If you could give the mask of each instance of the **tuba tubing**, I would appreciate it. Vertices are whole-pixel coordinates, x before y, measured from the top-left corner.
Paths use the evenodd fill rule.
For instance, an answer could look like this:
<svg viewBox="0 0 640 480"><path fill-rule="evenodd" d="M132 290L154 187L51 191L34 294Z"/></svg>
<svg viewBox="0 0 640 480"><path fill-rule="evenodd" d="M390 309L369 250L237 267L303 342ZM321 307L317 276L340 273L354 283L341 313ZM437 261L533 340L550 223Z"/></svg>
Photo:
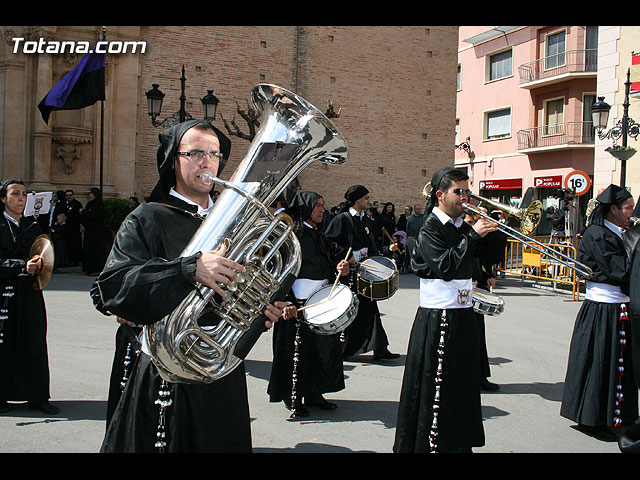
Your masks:
<svg viewBox="0 0 640 480"><path fill-rule="evenodd" d="M300 245L293 231L293 222L287 214L273 215L267 208L307 166L317 161L329 164L343 164L349 156L346 142L334 125L322 112L298 95L275 85L261 84L252 89L251 98L260 115L260 126L246 154L229 180L209 179L224 188L213 208L180 255L189 256L201 251L212 251L224 242L227 246L227 257L243 265L246 269L230 287L220 285L228 295L222 298L211 288L199 283L171 314L155 323L145 326L144 334L153 362L164 381L184 383L211 383L232 372L242 361L264 330L264 308L288 292L300 269L301 259Z"/></svg>

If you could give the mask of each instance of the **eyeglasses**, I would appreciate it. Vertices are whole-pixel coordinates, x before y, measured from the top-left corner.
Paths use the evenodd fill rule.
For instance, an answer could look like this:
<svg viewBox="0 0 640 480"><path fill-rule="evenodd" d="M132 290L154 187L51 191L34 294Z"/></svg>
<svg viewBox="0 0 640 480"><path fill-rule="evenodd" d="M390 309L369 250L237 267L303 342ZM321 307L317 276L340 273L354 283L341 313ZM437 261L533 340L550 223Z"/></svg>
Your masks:
<svg viewBox="0 0 640 480"><path fill-rule="evenodd" d="M457 188L455 188L450 191L460 196L464 195L469 196L471 192L469 189Z"/></svg>
<svg viewBox="0 0 640 480"><path fill-rule="evenodd" d="M195 161L200 161L206 158L212 159L217 158L220 162L223 158L223 154L219 152L206 152L198 150L187 152L177 152L178 155L182 155L186 156Z"/></svg>

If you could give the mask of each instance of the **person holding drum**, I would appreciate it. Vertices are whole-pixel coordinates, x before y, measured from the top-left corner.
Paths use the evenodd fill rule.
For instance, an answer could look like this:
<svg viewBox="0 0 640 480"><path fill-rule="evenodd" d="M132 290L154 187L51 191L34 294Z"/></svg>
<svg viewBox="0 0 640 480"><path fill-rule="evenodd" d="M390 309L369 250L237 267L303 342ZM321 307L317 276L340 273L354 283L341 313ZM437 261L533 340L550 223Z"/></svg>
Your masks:
<svg viewBox="0 0 640 480"><path fill-rule="evenodd" d="M300 271L287 298L290 305L284 308L284 321L275 323L273 337L273 358L271 374L267 391L271 402L284 402L291 411L291 417L306 417L311 415L305 406L313 406L326 410L336 409L337 405L323 398L323 393L336 392L345 388L343 369L341 332L355 316L351 291L346 285L336 282L336 268L345 284L350 267L344 259L336 265L332 258L329 244L320 225L324 215L324 201L322 196L313 192L303 191L296 195L288 211L294 221L294 231L301 245L302 263ZM330 294L324 296L322 300L309 300L327 290Z"/></svg>
<svg viewBox="0 0 640 480"><path fill-rule="evenodd" d="M341 212L332 219L326 229L326 237L334 245L336 258L343 259L350 249L352 253L348 260L352 267L352 274L356 272L356 266L360 266L366 258L382 254L384 250L394 251L397 247L392 244L381 251L374 238L374 226L365 213L369 205L369 190L361 185L352 185L344 195L346 201ZM344 350L344 358L363 354L372 351L376 360L397 359L399 355L388 351L388 339L382 324L376 298L368 291L365 296L356 287L359 303L357 317L346 330L346 342ZM391 276L397 278L397 268L391 268L387 265L381 265L377 268L389 271ZM351 281L354 286L357 282Z"/></svg>
<svg viewBox="0 0 640 480"><path fill-rule="evenodd" d="M497 283L493 271L493 266L503 258L507 243L507 236L500 231L492 232L481 239L474 256L473 278L474 286L474 302L481 305L474 306L475 314L478 324L478 331L480 343L481 365L481 389L485 391L498 391L500 386L487 380L491 375L486 342L485 319L485 313L491 314L490 310L484 311L495 304L502 303L500 298L495 296L490 293ZM467 212L464 221L473 227L479 215L475 215L471 212ZM488 308L483 305L489 300L495 300ZM480 288L480 292L475 291Z"/></svg>
<svg viewBox="0 0 640 480"><path fill-rule="evenodd" d="M412 267L420 279L420 306L416 314L409 341L401 391L393 451L397 453L452 452L470 452L472 447L483 446L485 442L481 408L478 329L472 306L472 293L473 255L481 238L497 229L497 224L484 218L479 219L472 227L463 221L464 202L468 202L468 177L464 172L447 166L434 173L431 184L432 188L424 221L419 229L412 259Z"/></svg>

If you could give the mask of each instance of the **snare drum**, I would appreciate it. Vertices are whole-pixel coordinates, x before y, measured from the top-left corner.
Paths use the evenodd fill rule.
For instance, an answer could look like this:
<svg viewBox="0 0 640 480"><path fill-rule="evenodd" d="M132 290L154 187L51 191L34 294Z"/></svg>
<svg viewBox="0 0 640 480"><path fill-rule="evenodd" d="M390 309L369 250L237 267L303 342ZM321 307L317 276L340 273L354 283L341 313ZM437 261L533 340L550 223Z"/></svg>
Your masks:
<svg viewBox="0 0 640 480"><path fill-rule="evenodd" d="M359 264L356 271L355 285L357 290L357 293L372 300L384 300L390 298L398 290L399 284L399 273L396 264L392 259L382 256L372 256Z"/></svg>
<svg viewBox="0 0 640 480"><path fill-rule="evenodd" d="M305 303L303 313L305 322L310 326L312 330L319 334L330 335L340 332L347 328L355 318L358 310L358 300L356 295L354 295L348 286L339 283L334 286L330 285L322 287L308 298ZM328 297L333 288L333 292L330 298Z"/></svg>
<svg viewBox="0 0 640 480"><path fill-rule="evenodd" d="M474 290L472 302L473 304L473 308L477 313L486 315L495 316L500 315L504 309L504 300L499 296L482 291Z"/></svg>

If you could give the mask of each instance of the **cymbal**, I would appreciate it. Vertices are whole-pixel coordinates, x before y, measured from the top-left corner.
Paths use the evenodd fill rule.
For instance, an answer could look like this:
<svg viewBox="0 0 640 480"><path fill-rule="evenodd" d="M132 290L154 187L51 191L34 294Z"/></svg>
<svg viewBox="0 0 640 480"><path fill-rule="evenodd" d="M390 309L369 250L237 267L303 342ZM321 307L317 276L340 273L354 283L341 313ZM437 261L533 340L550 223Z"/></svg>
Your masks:
<svg viewBox="0 0 640 480"><path fill-rule="evenodd" d="M36 238L29 252L29 258L39 255L42 260L39 271L34 276L34 289L39 290L43 290L50 280L53 270L55 259L54 249L52 243L47 235L42 234Z"/></svg>

